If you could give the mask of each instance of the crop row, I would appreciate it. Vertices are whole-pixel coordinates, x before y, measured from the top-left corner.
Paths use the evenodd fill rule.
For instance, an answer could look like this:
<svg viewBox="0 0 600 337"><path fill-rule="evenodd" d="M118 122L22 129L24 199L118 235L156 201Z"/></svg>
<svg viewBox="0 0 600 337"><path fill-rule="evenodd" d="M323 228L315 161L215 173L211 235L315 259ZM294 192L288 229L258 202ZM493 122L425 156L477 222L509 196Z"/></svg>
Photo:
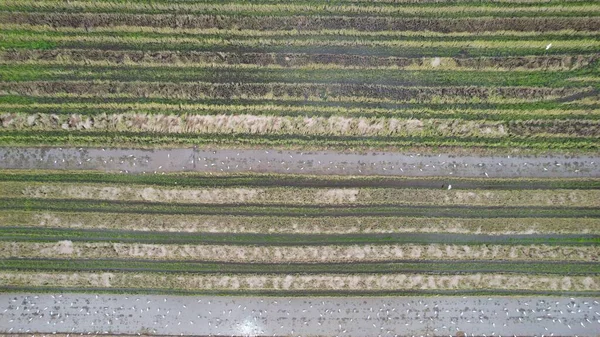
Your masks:
<svg viewBox="0 0 600 337"><path fill-rule="evenodd" d="M219 83L244 82L257 83L350 83L413 86L482 86L507 87L512 86L557 88L558 87L586 87L591 83L572 80L586 76L593 76L591 69L581 69L574 71L553 72L549 71L521 71L517 72L472 70L459 71L451 70L407 70L393 73L388 69L328 69L305 69L254 67L250 68L237 66L215 67L211 66L177 67L167 67L160 65L127 65L105 66L81 65L10 64L0 65L0 77L6 82L16 82L50 80L55 81L154 81L159 78L166 82L188 82L193 81Z"/></svg>
<svg viewBox="0 0 600 337"><path fill-rule="evenodd" d="M454 118L468 120L501 120L505 121L535 119L569 119L580 117L584 119L595 120L600 116L600 104L580 100L575 103L567 102L545 101L516 103L384 103L325 101L307 101L293 100L281 101L249 99L204 99L194 102L183 99L172 98L120 97L81 97L0 95L0 110L4 113L17 113L30 114L39 113L63 115L71 114L88 115L112 113L176 114L180 115L191 114L212 115L221 114L249 114L271 116L315 116L328 117L332 116L355 117L438 118Z"/></svg>
<svg viewBox="0 0 600 337"><path fill-rule="evenodd" d="M403 233L443 233L499 235L556 234L583 234L600 235L600 218L505 218L501 219L475 218L383 217L362 216L338 217L292 217L258 216L153 214L130 214L103 212L99 213L94 212L16 211L4 210L0 215L0 227L25 227L48 228L110 230L139 231L153 231L199 233L222 233L289 234L380 234Z"/></svg>
<svg viewBox="0 0 600 337"><path fill-rule="evenodd" d="M189 233L130 231L128 232L117 230L39 228L33 227L0 227L1 241L46 242L53 242L60 240L102 242L120 242L125 243L140 242L154 244L185 244L264 245L273 244L293 246L319 246L331 244L345 245L368 244L389 244L416 243L420 244L431 243L447 243L470 245L490 244L505 245L528 245L541 244L549 246L563 245L582 246L597 245L600 241L600 237L592 235L562 235L548 234L540 235L536 234L522 235L491 235L408 233L364 234L268 234L246 233Z"/></svg>
<svg viewBox="0 0 600 337"><path fill-rule="evenodd" d="M221 34L210 37L196 37L192 35L170 34L172 35L121 32L116 30L94 33L87 33L74 28L72 32L53 31L41 27L43 31L27 30L8 30L3 32L3 39L0 44L2 48L49 49L61 48L72 49L103 49L144 50L161 52L167 50L190 51L210 51L248 53L280 53L355 54L408 57L489 57L579 54L599 53L600 44L595 37L561 40L555 38L551 48L547 51L548 39L529 39L518 37L510 39L500 36L490 40L484 37L475 39L465 38L456 40L442 37L431 39L416 36L413 40L403 39L370 39L358 38L333 39L329 36L315 37L311 36L294 38L290 36L272 37L255 37L233 36L229 38Z"/></svg>
<svg viewBox="0 0 600 337"><path fill-rule="evenodd" d="M421 217L498 218L532 217L537 218L556 217L561 218L574 217L572 218L600 217L600 209L591 207L587 208L563 207L538 207L464 206L396 205L364 206L306 206L246 204L233 204L207 205L172 203L168 204L156 202L129 202L98 200L83 200L12 198L1 198L0 203L0 209L63 211L71 211L76 208L79 212L149 213L154 214L186 214L209 215L240 215L293 217L304 216L309 217L332 216L344 217L353 216L398 216Z"/></svg>
<svg viewBox="0 0 600 337"><path fill-rule="evenodd" d="M481 191L469 190L374 188L253 187L217 188L181 188L135 185L53 183L13 182L0 182L0 194L5 198L68 199L108 201L142 202L216 205L221 204L287 205L291 206L312 205L326 206L337 205L377 205L480 206L528 207L532 206L581 207L600 208L600 190L487 190Z"/></svg>
<svg viewBox="0 0 600 337"><path fill-rule="evenodd" d="M46 25L17 24L13 23L0 23L0 28L6 31L7 36L34 35L48 37L67 37L72 36L99 37L168 38L196 37L202 40L210 40L218 38L245 41L259 38L277 41L290 40L317 42L332 41L340 41L370 43L393 40L440 42L450 40L458 42L479 41L498 42L533 41L547 41L562 42L570 40L592 40L600 34L595 31L577 31L570 29L564 29L546 32L505 30L499 31L488 31L475 34L468 32L403 31L388 30L376 31L365 31L349 29L289 30L284 29L276 30L259 30L220 28L198 28L131 26L107 26L95 27L91 30L84 27L75 27L61 26L48 30Z"/></svg>
<svg viewBox="0 0 600 337"><path fill-rule="evenodd" d="M0 61L6 64L16 63L35 64L80 65L159 65L172 68L179 67L186 68L192 66L236 66L251 69L258 67L306 68L345 69L359 68L364 69L373 68L417 70L431 69L454 70L482 70L511 71L534 70L556 71L573 70L586 67L598 60L597 54L581 55L533 56L518 57L442 58L413 58L389 56L385 57L368 55L320 54L275 53L241 53L215 52L175 51L149 52L145 51L85 49L24 50L0 50Z"/></svg>
<svg viewBox="0 0 600 337"><path fill-rule="evenodd" d="M559 137L595 137L600 134L600 122L596 119L581 119L523 120L512 121L500 120L471 120L453 119L413 118L358 117L356 118L336 115L327 117L314 116L310 117L272 116L241 114L186 114L182 115L153 113L155 114L135 113L84 115L77 114L64 115L36 113L32 114L0 113L0 129L49 131L56 130L81 130L99 132L115 132L122 131L146 133L181 134L243 134L266 135L338 136L353 137L479 137L498 138L511 137L542 137L548 139Z"/></svg>
<svg viewBox="0 0 600 337"><path fill-rule="evenodd" d="M543 262L471 261L440 261L373 263L312 263L308 264L244 263L213 263L209 262L155 261L112 259L20 259L0 259L0 265L3 270L58 271L80 271L113 272L123 271L177 273L196 273L253 274L259 273L282 274L312 274L375 273L379 274L390 273L453 274L482 273L533 274L558 274L577 275L600 274L600 265L594 263L564 262Z"/></svg>
<svg viewBox="0 0 600 337"><path fill-rule="evenodd" d="M0 94L11 95L78 97L98 97L175 98L193 101L215 98L220 99L255 99L320 101L367 102L399 103L403 102L456 103L483 102L496 103L509 103L556 100L565 101L576 100L587 95L595 96L599 93L591 88L504 87L483 87L467 86L445 87L421 87L363 84L305 84L283 83L251 83L169 82L129 82L107 81L103 82L79 81L33 81L29 82L0 82Z"/></svg>
<svg viewBox="0 0 600 337"><path fill-rule="evenodd" d="M308 101L304 102L294 101L269 101L239 99L226 102L222 99L206 99L207 103L195 102L174 99L118 98L107 98L103 101L94 97L67 97L2 95L0 99L0 110L4 114L31 114L38 113L45 114L68 115L74 114L83 116L107 114L132 113L146 114L207 115L248 114L266 116L310 117L314 116L327 117L335 116L346 117L384 117L407 118L451 118L469 120L500 120L569 119L578 118L596 120L600 115L600 107L594 104L582 104L547 102L536 102L516 104L488 104L484 103L452 104L402 103L394 104L356 103L354 107L348 102Z"/></svg>
<svg viewBox="0 0 600 337"><path fill-rule="evenodd" d="M146 115L161 114L184 115L249 115L291 117L375 117L402 118L479 120L498 121L555 120L570 120L574 119L595 120L600 119L600 109L594 106L574 106L570 104L564 104L559 108L556 102L541 109L538 103L525 103L533 106L525 111L522 106L512 106L507 109L497 109L479 104L457 107L440 105L416 107L414 103L403 107L352 107L311 104L316 102L309 102L305 105L278 104L276 101L264 104L248 102L231 101L227 104L182 103L178 104L145 102L140 101L116 102L89 102L85 99L73 98L18 96L0 96L0 115L2 115L0 123L4 127L9 127L14 123L11 119L28 114L55 115L59 120L65 115L76 115L85 118L89 116L107 114L139 114ZM40 103L34 102L13 103L9 101L18 99L40 101L45 101Z"/></svg>
<svg viewBox="0 0 600 337"><path fill-rule="evenodd" d="M112 242L100 242L65 240L56 239L46 242L0 241L0 258L18 258L121 259L130 259L156 261L194 261L240 263L349 263L426 261L430 260L469 261L479 260L492 261L546 261L597 262L600 250L598 245L577 246L565 244L558 245L534 244L485 244L465 245L445 243L401 244L335 244L283 246L274 244L266 245L175 244Z"/></svg>
<svg viewBox="0 0 600 337"><path fill-rule="evenodd" d="M425 42L396 40L391 42L333 41L317 41L291 40L285 37L279 40L253 39L242 40L217 38L211 39L201 39L189 37L161 38L130 37L112 36L81 36L81 33L76 33L71 36L51 36L47 33L34 35L28 32L15 36L12 32L3 32L4 36L0 43L0 47L7 49L21 49L46 50L59 48L72 49L117 49L134 51L141 50L160 52L167 50L188 51L212 51L240 53L281 53L354 54L409 57L491 57L581 54L599 53L600 49L595 39L585 39L570 41L556 41L550 50L546 50L547 41L513 41L499 42L480 40L461 42Z"/></svg>
<svg viewBox="0 0 600 337"><path fill-rule="evenodd" d="M597 40L599 34L595 32L574 32L569 30L547 33L502 31L498 33L488 32L473 36L466 33L400 32L393 31L365 32L350 30L328 30L308 31L286 30L266 31L244 30L157 28L151 27L99 27L90 32L83 28L59 27L48 30L46 26L0 24L0 29L4 30L3 46L17 48L17 43L44 41L65 49L87 50L112 49L117 46L127 52L137 52L144 50L160 53L169 52L216 52L222 62L228 54L262 54L267 53L288 54L335 55L339 57L349 57L349 55L376 57L422 58L427 56L440 57L439 65L435 63L431 68L436 68L442 66L441 57L464 59L485 57L492 58L544 56L564 57L566 52L576 55L597 54L598 45ZM425 55L415 55L414 51L422 51ZM357 48L371 48L358 52ZM547 41L553 41L550 49Z"/></svg>
<svg viewBox="0 0 600 337"><path fill-rule="evenodd" d="M123 273L56 272L50 273L46 272L4 271L0 273L0 285L5 286L35 287L53 286L87 288L127 288L148 289L209 290L237 290L241 291L252 290L341 290L350 291L373 290L389 291L408 290L541 290L560 292L569 291L583 291L596 292L600 290L600 276L551 276L499 274L454 275L450 276L418 274L345 274L292 275L262 274L253 275L199 274Z"/></svg>
<svg viewBox="0 0 600 337"><path fill-rule="evenodd" d="M494 178L428 177L392 176L337 176L279 174L264 173L244 174L210 175L199 172L190 172L172 173L161 175L126 175L96 171L82 171L47 170L41 171L29 170L0 171L0 182L74 183L98 183L113 184L118 186L126 184L154 186L205 187L231 187L252 188L275 187L352 188L426 188L432 189L443 188L452 183L454 190L531 190L564 189L579 190L600 189L600 178Z"/></svg>
<svg viewBox="0 0 600 337"><path fill-rule="evenodd" d="M0 22L15 24L46 25L56 27L89 27L118 26L192 28L217 28L221 29L234 28L248 30L291 30L354 29L362 31L404 31L469 32L475 33L486 31L554 31L568 29L576 31L600 31L600 17L507 17L459 18L453 19L431 18L406 18L363 16L306 16L302 15L290 16L201 15L143 14L99 13L50 13L2 12L0 16Z"/></svg>
<svg viewBox="0 0 600 337"><path fill-rule="evenodd" d="M203 14L237 15L268 16L312 15L327 16L333 15L356 16L425 17L465 17L488 16L501 17L508 16L512 17L529 16L595 16L600 14L597 6L586 4L567 2L561 5L543 3L537 6L515 4L511 7L504 4L491 3L486 6L477 6L454 3L440 4L436 7L411 4L400 6L378 4L374 6L345 4L322 5L310 4L250 4L246 3L228 4L212 4L181 2L173 3L162 2L144 3L95 2L71 1L67 3L59 1L6 1L0 6L0 10L12 11L79 13L79 12L94 13L177 14L185 13L198 15Z"/></svg>
<svg viewBox="0 0 600 337"><path fill-rule="evenodd" d="M392 136L380 137L318 136L290 135L218 134L183 134L173 133L167 134L132 132L76 132L61 130L63 131L0 131L0 145L17 146L92 146L132 147L145 148L188 146L205 146L266 147L311 149L315 150L330 149L346 150L351 149L382 149L399 151L418 148L437 148L444 147L446 152L455 152L463 148L468 148L479 153L497 153L503 149L519 149L535 154L552 150L576 150L580 152L590 152L597 151L600 145L596 138L566 137L543 138L535 137L515 137L509 138L487 137L454 137L424 136L396 137Z"/></svg>

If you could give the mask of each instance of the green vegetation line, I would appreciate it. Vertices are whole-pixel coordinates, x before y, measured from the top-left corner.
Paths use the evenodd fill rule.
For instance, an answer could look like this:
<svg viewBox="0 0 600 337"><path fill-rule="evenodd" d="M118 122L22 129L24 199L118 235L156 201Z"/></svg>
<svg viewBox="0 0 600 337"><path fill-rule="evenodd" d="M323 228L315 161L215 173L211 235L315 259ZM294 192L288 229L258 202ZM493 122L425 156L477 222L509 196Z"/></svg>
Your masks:
<svg viewBox="0 0 600 337"><path fill-rule="evenodd" d="M534 296L594 297L600 297L600 292L596 291L581 292L569 291L550 291L512 290L508 291L500 290L422 290L408 291L404 290L394 291L318 291L311 290L293 291L268 291L246 290L233 291L215 290L188 291L177 289L102 288L94 288L48 287L4 286L0 288L0 293L55 293L60 292L98 294L138 294L175 295L196 296L200 295L205 296L239 296L243 297L254 296L295 297L369 297L407 296L411 297L420 296Z"/></svg>
<svg viewBox="0 0 600 337"><path fill-rule="evenodd" d="M4 241L37 242L49 242L63 240L67 240L83 242L128 242L166 244L229 244L252 245L284 245L288 246L311 245L391 244L429 244L433 243L475 245L489 244L528 245L540 244L549 245L595 245L600 244L600 236L596 235L489 235L410 233L318 235L302 234L264 234L242 233L180 233L158 232L101 230L61 229L22 227L0 227L0 240Z"/></svg>
<svg viewBox="0 0 600 337"><path fill-rule="evenodd" d="M330 263L296 264L231 263L193 262L171 261L124 260L108 259L87 260L35 259L2 259L0 263L0 269L6 270L65 271L125 271L148 272L197 273L218 273L235 274L239 273L300 274L335 273L415 273L438 274L487 273L542 274L556 274L577 275L600 274L600 264L594 263L565 263L561 262L541 263L526 262L446 261L395 262L383 263Z"/></svg>
<svg viewBox="0 0 600 337"><path fill-rule="evenodd" d="M499 179L489 178L427 177L356 176L358 177L275 174L229 174L221 176L210 175L201 173L172 173L161 175L127 175L94 171L68 171L6 170L0 172L0 181L30 182L77 183L106 183L124 185L138 184L143 185L191 187L259 187L263 186L316 187L347 188L356 187L373 188L377 187L396 188L439 188L443 185L452 184L453 189L515 190L532 189L600 189L600 178L569 178L565 179L543 178L536 179L514 178Z"/></svg>
<svg viewBox="0 0 600 337"><path fill-rule="evenodd" d="M588 87L589 83L570 80L578 76L598 76L596 65L572 71L549 72L541 71L500 72L494 71L408 70L396 71L372 69L367 70L353 69L289 69L243 69L190 67L180 68L153 66L116 66L34 65L5 64L0 66L0 78L4 81L35 81L39 80L66 81L80 80L145 81L185 82L196 81L224 83L235 82L243 82L266 83L270 82L293 83L373 83L390 85L445 86L527 86L550 87Z"/></svg>
<svg viewBox="0 0 600 337"><path fill-rule="evenodd" d="M58 131L12 131L0 130L0 146L99 146L118 147L131 146L144 148L161 146L214 145L281 147L296 147L300 146L318 148L354 149L371 148L389 148L399 149L413 146L434 147L465 147L495 149L517 148L543 151L554 150L576 150L580 152L597 152L600 148L597 137L520 137L514 136L509 138L479 137L446 137L424 136L390 137L379 136L367 137L343 136L309 136L285 134L281 135L227 134L205 134L122 132L80 132Z"/></svg>

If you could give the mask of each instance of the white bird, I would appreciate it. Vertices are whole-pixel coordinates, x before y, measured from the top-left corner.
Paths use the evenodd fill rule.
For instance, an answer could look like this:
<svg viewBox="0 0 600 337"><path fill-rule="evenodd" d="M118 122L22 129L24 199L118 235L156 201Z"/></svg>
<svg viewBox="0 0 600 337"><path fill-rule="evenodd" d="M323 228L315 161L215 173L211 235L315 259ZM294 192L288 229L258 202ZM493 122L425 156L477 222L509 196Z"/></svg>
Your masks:
<svg viewBox="0 0 600 337"><path fill-rule="evenodd" d="M551 42L550 45L549 43L546 47L546 50L549 50L551 48L552 44Z"/></svg>
<svg viewBox="0 0 600 337"><path fill-rule="evenodd" d="M450 183L448 186L448 190L449 190L453 187L452 186Z"/></svg>

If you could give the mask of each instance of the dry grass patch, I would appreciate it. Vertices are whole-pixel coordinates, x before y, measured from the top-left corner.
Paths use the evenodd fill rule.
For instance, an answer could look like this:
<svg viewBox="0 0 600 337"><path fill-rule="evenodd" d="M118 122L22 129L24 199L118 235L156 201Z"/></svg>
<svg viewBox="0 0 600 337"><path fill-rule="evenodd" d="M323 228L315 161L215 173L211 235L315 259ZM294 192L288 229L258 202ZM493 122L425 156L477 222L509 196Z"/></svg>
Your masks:
<svg viewBox="0 0 600 337"><path fill-rule="evenodd" d="M34 198L59 198L82 199L91 199L120 201L135 201L192 203L213 204L262 202L268 195L265 190L261 189L232 188L184 189L175 189L137 186L133 187L68 184L36 184L25 186L22 191L22 196Z"/></svg>
<svg viewBox="0 0 600 337"><path fill-rule="evenodd" d="M116 243L100 242L96 243L86 242L60 242L0 242L0 258L7 258L86 258L90 259L107 258L163 260L197 260L223 262L262 263L360 262L408 260L478 260L545 261L583 261L587 262L597 260L600 255L600 247L592 246L503 245L402 244L384 245L370 245L283 246L219 245Z"/></svg>
<svg viewBox="0 0 600 337"><path fill-rule="evenodd" d="M267 103L247 105L236 103L232 105L208 104L189 102L178 104L173 104L153 102L129 102L125 103L111 102L94 103L94 108L101 109L108 111L129 109L131 114L144 114L150 111L166 115L171 113L195 115L208 114L213 115L226 113L237 115L249 114L254 115L280 115L282 110L300 115L308 114L313 115L325 114L329 115L333 114L338 116L359 115L367 116L371 115L418 114L444 114L449 116L465 114L476 115L481 113L481 109L461 108L430 109L425 107L416 108L401 108L395 109L370 107L312 106L305 105L297 106L281 106L276 103L272 104ZM63 103L30 102L26 104L16 103L0 103L5 115L11 118L10 125L23 128L32 127L36 119L42 121L46 119L47 114L37 115L32 115L13 113L14 109L31 108L46 110L67 108L73 111L90 109L89 103L73 102ZM529 109L528 113L535 116L551 115L586 116L598 114L597 110L579 109L568 109L568 110L552 108L553 109ZM505 109L486 109L486 113L492 115L512 115L523 114L523 110ZM61 115L55 115L61 126L66 118ZM24 121L23 116L29 118L30 122Z"/></svg>
<svg viewBox="0 0 600 337"><path fill-rule="evenodd" d="M0 117L2 127L10 129L27 130L74 130L185 133L203 134L208 133L217 133L278 134L353 136L423 136L433 133L443 136L507 136L505 123L501 121L473 121L438 119L413 119L374 117L359 117L353 118L337 116L327 117L305 117L240 114L220 114L216 115L196 114L177 115L173 114L145 113L135 113L87 115L74 114L68 115L3 113Z"/></svg>
<svg viewBox="0 0 600 337"><path fill-rule="evenodd" d="M473 16L483 15L492 16L503 13L553 13L559 15L565 12L584 14L597 11L597 7L592 5L582 6L522 6L522 4L515 4L509 7L485 7L451 3L450 5L442 3L434 7L413 6L415 2L409 2L400 7L380 2L376 5L346 3L342 4L296 4L292 3L284 4L262 4L258 3L212 4L178 2L174 3L164 2L145 3L119 2L98 2L90 3L86 1L70 1L66 3L59 1L54 2L46 1L41 3L37 1L21 0L18 3L25 8L36 10L47 10L51 9L55 12L66 12L70 11L85 12L92 10L100 10L104 12L113 13L158 12L171 13L176 12L194 14L217 13L231 13L258 14L266 12L291 15L330 15L334 12L338 15L385 16L417 16L425 14L460 14L469 13Z"/></svg>
<svg viewBox="0 0 600 337"><path fill-rule="evenodd" d="M60 272L52 273L30 272L0 272L0 286L19 286L38 287L43 286L121 288L155 289L206 290L343 290L351 291L370 290L523 290L550 291L600 291L600 276L521 276L498 274L442 275L404 274L367 275L361 274L333 275L329 274L311 275L271 275L267 274L247 275L223 275L219 274L203 275L181 274L139 273L87 273Z"/></svg>
<svg viewBox="0 0 600 337"><path fill-rule="evenodd" d="M523 137L539 135L550 138L561 136L592 136L598 134L600 123L593 120L562 121L558 120L547 121L543 120L507 121L470 120L439 118L432 118L351 117L337 116L324 117L253 115L246 111L242 114L169 114L140 112L136 113L83 115L77 114L66 115L44 114L4 113L0 114L0 125L4 128L14 130L80 130L99 131L157 132L171 134L229 134L282 135L286 134L295 135L373 137L394 136L429 136L433 135L441 137L497 137L516 136Z"/></svg>
<svg viewBox="0 0 600 337"><path fill-rule="evenodd" d="M315 218L297 217L215 215L188 215L142 214L53 212L49 211L36 212L18 211L0 212L0 226L55 228L108 229L144 231L230 233L297 234L317 234L434 233L505 235L516 234L600 234L600 219L588 218L506 218L500 219L440 218L388 217L319 217Z"/></svg>
<svg viewBox="0 0 600 337"><path fill-rule="evenodd" d="M7 197L89 199L120 201L145 201L171 203L221 204L242 203L305 205L313 204L326 205L347 205L358 204L365 205L388 204L406 205L415 204L434 205L525 206L600 207L600 190L474 190L470 191L434 189L341 188L337 189L325 188L298 188L286 187L244 188L169 188L154 186L117 186L97 184L32 183L28 182L0 182L0 193Z"/></svg>

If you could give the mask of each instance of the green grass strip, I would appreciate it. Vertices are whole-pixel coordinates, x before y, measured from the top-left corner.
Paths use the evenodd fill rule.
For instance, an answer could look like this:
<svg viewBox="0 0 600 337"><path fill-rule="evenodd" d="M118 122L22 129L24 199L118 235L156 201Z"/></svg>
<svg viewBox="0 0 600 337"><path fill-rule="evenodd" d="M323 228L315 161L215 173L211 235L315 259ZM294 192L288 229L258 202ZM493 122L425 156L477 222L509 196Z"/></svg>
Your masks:
<svg viewBox="0 0 600 337"><path fill-rule="evenodd" d="M14 36L6 34L0 42L0 48L31 49L39 49L43 50L59 48L76 49L103 49L161 51L169 50L188 51L213 51L245 53L266 53L270 52L281 53L353 54L384 56L411 57L495 57L549 55L600 53L600 47L585 43L590 39L581 41L582 46L572 47L552 48L548 50L544 48L527 47L517 48L495 47L491 46L484 48L468 46L469 41L465 41L463 46L425 47L415 47L405 46L401 47L367 46L358 47L354 46L348 40L348 46L338 46L316 45L312 46L292 45L262 44L260 40L234 41L218 44L211 44L204 42L182 42L164 41L149 43L138 41L128 41L124 39L104 41L65 40L58 37L28 36ZM281 44L285 44L287 37L281 39Z"/></svg>
<svg viewBox="0 0 600 337"><path fill-rule="evenodd" d="M0 41L0 49L6 49L10 48L19 49L24 49L45 50L49 50L57 48L57 43L51 41L39 39L40 40L28 40L8 39L2 38Z"/></svg>
<svg viewBox="0 0 600 337"><path fill-rule="evenodd" d="M413 146L432 147L473 147L501 149L516 148L542 151L555 150L575 150L579 152L594 152L600 150L600 144L597 137L514 137L507 138L411 136L403 137L395 137L313 136L291 135L217 134L178 134L122 132L88 132L52 131L9 131L1 130L0 135L0 146L99 146L120 147L129 146L142 147L200 145L264 146L269 147L295 147L302 146L316 148L356 149L371 148L401 149Z"/></svg>
<svg viewBox="0 0 600 337"><path fill-rule="evenodd" d="M245 233L241 234L225 233L180 233L158 232L68 229L37 228L25 227L0 227L0 240L5 241L36 242L49 242L61 240L67 240L83 242L130 242L164 244L228 244L251 245L284 245L288 246L311 245L342 245L365 244L432 244L430 243L473 245L491 244L524 245L542 244L547 245L600 245L600 235L493 235L408 233L396 234L353 234L331 235L287 234L263 234Z"/></svg>
<svg viewBox="0 0 600 337"><path fill-rule="evenodd" d="M600 264L594 263L553 262L545 263L522 262L436 261L375 263L330 263L294 264L236 263L188 262L172 261L121 260L111 259L85 260L60 259L2 259L0 263L0 268L4 270L66 271L96 271L100 272L113 271L188 273L201 273L254 274L259 273L280 274L359 273L415 273L438 274L489 273L542 274L586 275L593 274L600 274Z"/></svg>
<svg viewBox="0 0 600 337"><path fill-rule="evenodd" d="M91 171L53 171L5 170L0 172L0 181L28 182L79 183L104 183L129 185L133 184L161 186L200 187L269 187L273 186L349 188L356 187L415 188L439 188L443 185L452 184L453 189L476 189L495 190L538 189L600 189L600 178L588 178L556 179L547 178L533 179L488 179L444 177L404 177L370 176L351 177L345 176L323 176L268 174L230 174L222 176L217 176L198 173L174 173L162 175L128 175Z"/></svg>
<svg viewBox="0 0 600 337"><path fill-rule="evenodd" d="M257 38L265 38L276 44L284 43L291 40L297 45L303 45L300 40L307 44L314 44L318 42L343 42L360 41L364 43L404 41L423 42L424 46L429 42L446 42L450 40L458 45L462 42L476 42L481 45L486 42L507 43L511 41L517 42L530 41L539 44L544 41L566 42L558 49L582 45L598 36L596 32L588 31L584 32L564 30L540 32L514 31L509 30L498 32L493 31L476 34L468 32L450 32L446 33L423 31L385 31L366 32L359 30L341 29L328 29L299 31L281 30L252 30L246 29L240 30L228 28L221 29L209 28L183 28L175 30L164 27L143 28L119 27L99 27L95 30L87 31L80 27L58 27L54 30L47 30L43 26L11 24L4 25L0 24L7 38L22 39L26 40L37 37L57 41L72 41L71 38L84 36L105 42L110 38L119 38L123 41L142 39L146 42L150 39L158 39L161 43L165 39L181 39L201 45L208 45L233 40L240 42L246 42L252 45ZM523 45L517 45L516 48L530 48ZM495 48L501 48L498 46L490 45L484 47ZM185 40L191 37L197 38L197 40ZM225 41L210 41L221 39Z"/></svg>
<svg viewBox="0 0 600 337"><path fill-rule="evenodd" d="M109 294L144 294L194 296L238 296L242 297L255 296L291 297L392 297L405 296L409 297L422 296L429 296L433 297L442 296L552 296L575 297L600 297L600 292L596 291L581 292L571 291L557 291L503 290L422 290L408 291L404 290L392 291L316 291L312 290L292 291L271 291L243 290L235 291L213 290L189 291L177 289L101 288L94 288L48 287L4 286L0 288L0 293L68 293Z"/></svg>
<svg viewBox="0 0 600 337"><path fill-rule="evenodd" d="M277 216L288 217L301 216L312 217L335 216L339 217L348 216L395 216L430 217L485 218L506 218L525 217L554 218L583 217L596 218L600 217L600 209L590 208L531 207L494 207L466 206L442 207L418 206L383 206L325 207L265 205L234 204L222 205L167 204L163 203L84 200L5 198L0 200L0 209L30 211L36 210L94 212L167 214L195 214L218 215Z"/></svg>

